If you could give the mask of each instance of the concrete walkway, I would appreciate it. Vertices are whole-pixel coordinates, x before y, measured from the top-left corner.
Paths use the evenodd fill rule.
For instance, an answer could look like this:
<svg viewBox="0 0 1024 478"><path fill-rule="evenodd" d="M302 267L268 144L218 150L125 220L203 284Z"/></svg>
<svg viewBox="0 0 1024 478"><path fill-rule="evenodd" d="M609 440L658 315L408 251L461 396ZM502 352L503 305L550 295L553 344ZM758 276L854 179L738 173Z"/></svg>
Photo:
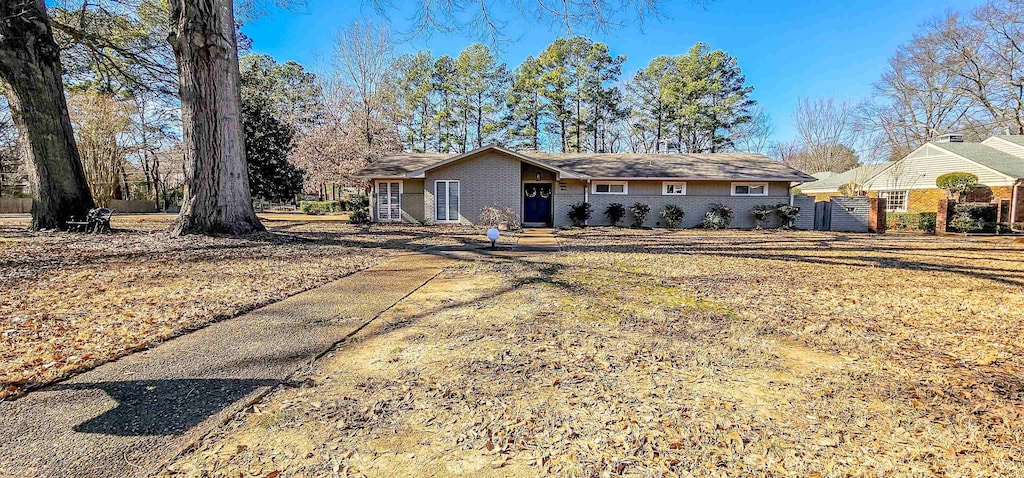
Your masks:
<svg viewBox="0 0 1024 478"><path fill-rule="evenodd" d="M436 276L449 260L436 255L410 254L252 312L207 327L34 392L12 402L0 402L0 476L33 476L116 477L144 476L279 383Z"/></svg>

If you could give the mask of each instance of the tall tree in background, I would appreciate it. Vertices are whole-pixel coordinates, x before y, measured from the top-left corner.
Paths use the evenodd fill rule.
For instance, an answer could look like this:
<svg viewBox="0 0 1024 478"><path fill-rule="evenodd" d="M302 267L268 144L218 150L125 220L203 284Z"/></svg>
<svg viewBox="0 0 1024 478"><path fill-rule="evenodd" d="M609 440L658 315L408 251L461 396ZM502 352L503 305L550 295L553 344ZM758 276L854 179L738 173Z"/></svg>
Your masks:
<svg viewBox="0 0 1024 478"><path fill-rule="evenodd" d="M900 47L890 59L881 79L874 84L872 97L858 108L856 127L868 136L873 136L868 146L876 148L873 156L896 159L901 158L917 147L946 132L967 132L974 124L971 113L978 102L960 92L965 78L946 66L941 44L936 36L916 36L910 43ZM974 134L965 134L970 140L981 140L985 134L983 127Z"/></svg>
<svg viewBox="0 0 1024 478"><path fill-rule="evenodd" d="M381 138L380 125L388 121L393 97L390 69L393 59L393 45L388 27L366 22L356 22L340 32L335 42L335 68L337 73L353 90L355 100L359 103L358 120L362 125L366 157L370 160L370 152L374 150Z"/></svg>
<svg viewBox="0 0 1024 478"><path fill-rule="evenodd" d="M126 199L127 184L123 181L127 156L132 148L126 141L134 113L132 102L119 100L110 94L88 89L81 89L71 93L69 97L69 111L75 130L76 140L93 197L98 204L108 206L112 199Z"/></svg>
<svg viewBox="0 0 1024 478"><path fill-rule="evenodd" d="M665 85L671 108L670 113L678 146L688 152L714 152L732 147L729 141L728 130L750 120L749 110L755 103L750 97L753 88L746 85L735 58L720 50L711 51L705 43L696 43L686 54L674 57L675 69L666 78Z"/></svg>
<svg viewBox="0 0 1024 478"><path fill-rule="evenodd" d="M58 47L54 39L49 18L43 0L7 0L0 3L0 76L6 84L8 102L23 145L22 154L29 166L33 199L31 229L64 228L69 217L83 217L94 205L73 133L63 89L62 72Z"/></svg>
<svg viewBox="0 0 1024 478"><path fill-rule="evenodd" d="M322 115L321 88L315 75L305 71L301 65L292 61L279 64L268 55L249 54L240 59L240 85L245 143L251 196L277 202L291 200L302 191L304 172L289 161L297 134L305 132L315 124Z"/></svg>
<svg viewBox="0 0 1024 478"><path fill-rule="evenodd" d="M541 65L534 57L529 56L513 71L511 84L506 100L507 113L505 121L508 136L512 146L523 148L535 151L540 150L541 119L544 114L544 107L541 96Z"/></svg>
<svg viewBox="0 0 1024 478"><path fill-rule="evenodd" d="M636 74L627 86L631 108L632 126L635 135L639 137L638 147L633 148L639 152L659 152L669 117L671 106L666 86L669 77L675 70L675 64L670 56L658 56Z"/></svg>
<svg viewBox="0 0 1024 478"><path fill-rule="evenodd" d="M173 235L224 233L243 234L264 229L254 211L249 190L244 144L239 86L239 72L233 4L232 0L172 0L170 14L172 29L169 37L178 65L182 110L184 158L189 171L180 215L172 231Z"/></svg>
<svg viewBox="0 0 1024 478"><path fill-rule="evenodd" d="M473 128L472 147L481 147L489 135L496 130L498 124L496 117L502 107L509 79L505 63L500 63L487 46L477 43L463 50L457 58L455 64L460 86L459 91L463 111L464 131ZM463 151L468 149L467 144L462 144Z"/></svg>
<svg viewBox="0 0 1024 478"><path fill-rule="evenodd" d="M403 55L395 61L394 68L397 74L396 82L397 88L397 104L404 129L403 138L410 151L423 152L427 151L433 128L434 103L431 95L432 91L432 77L434 61L429 51L419 51L415 55L409 54Z"/></svg>
<svg viewBox="0 0 1024 478"><path fill-rule="evenodd" d="M545 99L550 113L556 120L563 151L584 151L589 143L583 136L590 130L597 131L601 119L612 106L610 102L615 93L610 85L616 81L621 71L621 65L625 60L624 56L612 57L606 44L594 42L586 37L577 36L566 39L555 40L537 57L543 72L541 76L541 94Z"/></svg>
<svg viewBox="0 0 1024 478"><path fill-rule="evenodd" d="M315 122L322 109L320 87L316 75L305 70L303 66L293 61L278 63L267 54L249 54L240 58L240 93L243 103L247 100L259 104L260 109L264 111L296 129L307 127Z"/></svg>
<svg viewBox="0 0 1024 478"><path fill-rule="evenodd" d="M730 142L736 150L741 152L763 154L769 149L769 140L774 133L775 129L770 117L765 109L761 107L756 107L751 110L750 120L735 127L730 131Z"/></svg>
<svg viewBox="0 0 1024 478"><path fill-rule="evenodd" d="M856 143L856 134L853 128L853 109L848 102L837 102L831 98L818 98L810 99L804 98L799 100L793 115L794 124L799 132L801 140L801 152L793 157L791 165L801 170L812 173L829 171L834 172L843 172L856 166L859 160L855 153L848 145Z"/></svg>
<svg viewBox="0 0 1024 478"><path fill-rule="evenodd" d="M432 89L437 99L434 120L436 126L435 130L437 134L436 147L438 152L453 152L457 143L458 94L457 71L454 59L447 55L442 55L435 61L432 76Z"/></svg>

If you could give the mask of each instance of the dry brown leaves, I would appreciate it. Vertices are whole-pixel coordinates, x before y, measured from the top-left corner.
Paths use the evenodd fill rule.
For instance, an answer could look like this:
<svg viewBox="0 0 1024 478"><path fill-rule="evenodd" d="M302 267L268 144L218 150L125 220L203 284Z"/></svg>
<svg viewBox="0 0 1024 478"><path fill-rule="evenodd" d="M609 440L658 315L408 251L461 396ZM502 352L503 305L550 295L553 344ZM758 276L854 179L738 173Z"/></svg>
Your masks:
<svg viewBox="0 0 1024 478"><path fill-rule="evenodd" d="M561 255L534 256L527 261L488 258L448 271L315 366L301 388L281 389L216 433L168 470L171 475L342 476L812 476L893 475L1017 476L1024 473L1020 390L1021 316L1011 311L1024 310L1022 246L1005 241L963 241L935 238L855 236L816 233L611 231L593 229L564 235Z"/></svg>
<svg viewBox="0 0 1024 478"><path fill-rule="evenodd" d="M371 265L399 253L437 244L460 242L449 236L415 227L355 227L335 221L266 221L270 231L245 238L215 237L168 238L164 231L174 218L168 215L115 217L113 226L121 231L110 235L25 232L23 218L0 223L0 399L94 366L190 330L265 305Z"/></svg>

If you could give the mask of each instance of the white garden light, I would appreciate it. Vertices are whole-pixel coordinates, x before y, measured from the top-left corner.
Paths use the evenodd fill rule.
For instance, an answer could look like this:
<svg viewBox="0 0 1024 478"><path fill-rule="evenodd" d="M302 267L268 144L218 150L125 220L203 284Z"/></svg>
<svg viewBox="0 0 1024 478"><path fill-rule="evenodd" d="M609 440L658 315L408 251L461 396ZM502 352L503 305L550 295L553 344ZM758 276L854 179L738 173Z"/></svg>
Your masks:
<svg viewBox="0 0 1024 478"><path fill-rule="evenodd" d="M491 243L491 247L494 248L496 242L500 236L500 232L495 228L490 228L487 232L487 236Z"/></svg>

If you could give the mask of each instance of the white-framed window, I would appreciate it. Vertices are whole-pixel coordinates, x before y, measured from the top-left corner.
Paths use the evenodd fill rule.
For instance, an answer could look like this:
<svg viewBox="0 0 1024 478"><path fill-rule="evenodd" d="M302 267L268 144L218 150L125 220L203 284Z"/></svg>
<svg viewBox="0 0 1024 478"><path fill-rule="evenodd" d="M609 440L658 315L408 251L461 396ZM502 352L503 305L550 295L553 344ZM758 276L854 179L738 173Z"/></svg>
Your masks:
<svg viewBox="0 0 1024 478"><path fill-rule="evenodd" d="M686 182L662 182L662 195L686 195Z"/></svg>
<svg viewBox="0 0 1024 478"><path fill-rule="evenodd" d="M460 215L460 182L457 180L438 180L434 182L434 209L436 222L458 222Z"/></svg>
<svg viewBox="0 0 1024 478"><path fill-rule="evenodd" d="M628 194L628 181L594 181L592 184L592 194L610 194L623 195Z"/></svg>
<svg viewBox="0 0 1024 478"><path fill-rule="evenodd" d="M731 184L731 196L768 196L768 182L735 182Z"/></svg>
<svg viewBox="0 0 1024 478"><path fill-rule="evenodd" d="M382 222L396 222L401 221L401 197L403 190L403 182L399 180L388 181L382 180L376 182L376 199L377 221Z"/></svg>
<svg viewBox="0 0 1024 478"><path fill-rule="evenodd" d="M888 212L903 212L907 211L908 194L908 190L891 190L887 191L879 191L878 196L880 198L885 198L887 201L886 207Z"/></svg>

